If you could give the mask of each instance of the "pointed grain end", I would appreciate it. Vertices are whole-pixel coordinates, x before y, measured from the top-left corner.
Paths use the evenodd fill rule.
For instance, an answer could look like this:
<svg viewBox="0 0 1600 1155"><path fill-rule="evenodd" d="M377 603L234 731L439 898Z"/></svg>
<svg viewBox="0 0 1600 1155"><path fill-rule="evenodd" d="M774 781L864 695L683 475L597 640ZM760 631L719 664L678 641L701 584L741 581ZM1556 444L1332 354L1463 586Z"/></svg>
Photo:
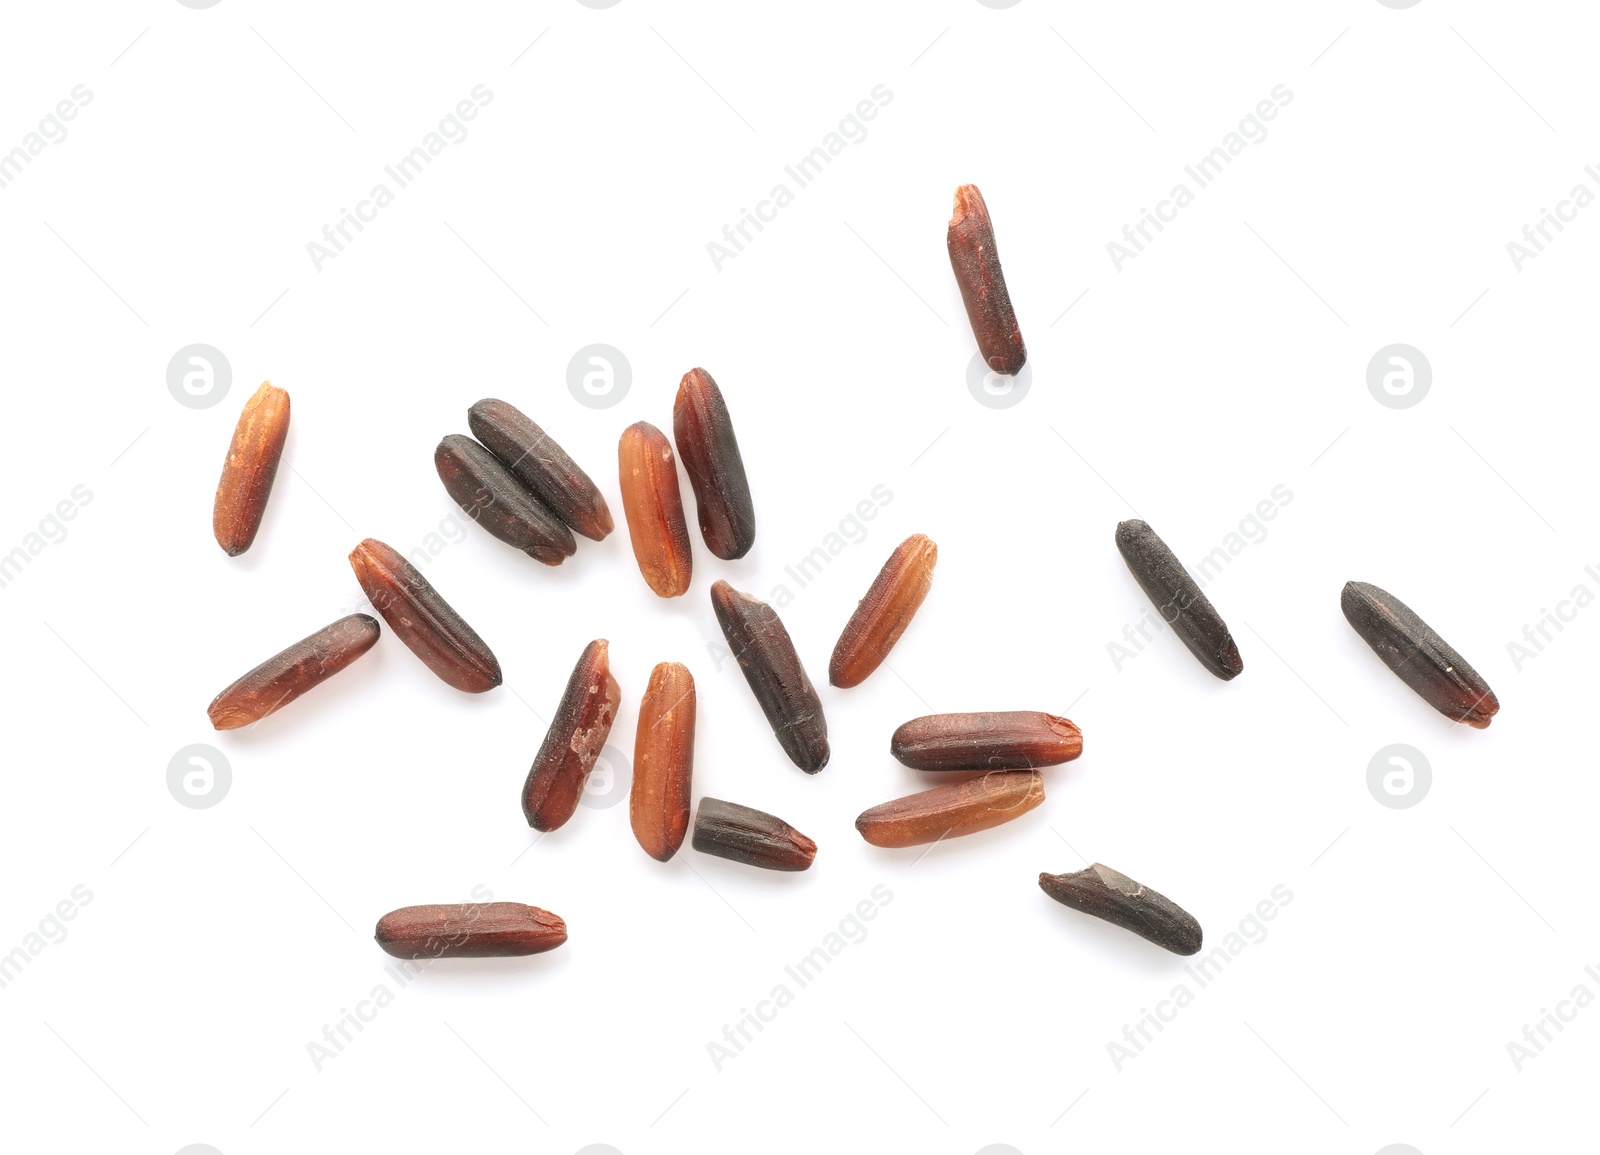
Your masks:
<svg viewBox="0 0 1600 1155"><path fill-rule="evenodd" d="M986 206L981 193L975 184L964 184L955 191L950 228L956 228L963 224L969 216L982 220L988 216Z"/></svg>

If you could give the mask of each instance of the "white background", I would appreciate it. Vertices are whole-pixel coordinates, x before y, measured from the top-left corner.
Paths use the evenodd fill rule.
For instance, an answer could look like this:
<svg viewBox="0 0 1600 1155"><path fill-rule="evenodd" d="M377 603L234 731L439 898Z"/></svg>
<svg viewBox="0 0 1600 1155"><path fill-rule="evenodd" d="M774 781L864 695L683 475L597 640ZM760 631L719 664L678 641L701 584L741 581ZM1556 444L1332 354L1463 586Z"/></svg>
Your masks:
<svg viewBox="0 0 1600 1155"><path fill-rule="evenodd" d="M1160 1150L1497 1152L1555 1145L1588 1115L1600 1010L1585 1010L1518 1072L1506 1047L1600 963L1592 890L1595 760L1584 737L1600 611L1584 610L1519 671L1506 645L1591 576L1595 211L1517 272L1505 248L1597 162L1591 15L1580 5L1071 5L656 4L342 5L146 1L7 8L0 147L10 149L80 83L93 100L0 194L8 433L0 553L19 545L80 484L93 498L0 594L7 695L0 952L19 945L80 884L93 898L0 994L8 1149L48 1152L495 1150L794 1151ZM456 511L431 469L432 446L491 394L525 408L600 481L620 527L552 571L472 528L425 571L499 654L506 686L480 697L448 690L389 633L355 667L249 732L212 733L203 708L238 673L341 614L366 608L344 556L369 534L409 551ZM517 792L574 659L592 637L607 636L624 700L611 745L631 754L637 700L656 661L686 661L700 684L695 790L779 813L821 846L808 874L772 875L689 851L658 865L634 844L623 804L588 808L532 848ZM689 595L664 603L642 584L622 524L614 443L632 420L668 427L678 377L702 364L727 393L758 505L757 548L736 564L697 551ZM886 754L892 728L930 710L1065 710L1085 731L1083 759L1048 772L1045 805L1009 826L920 852L869 848L851 827L861 809L928 784ZM464 900L475 886L564 915L571 942L537 959L442 963L404 990L318 1072L306 1047L389 976L369 928L395 906ZM1049 901L1034 881L1102 860L1173 896L1217 944L1281 884L1293 902L1135 1058L1116 1068L1106 1046L1187 978L1181 959ZM1244 653L1244 675L1219 683L1165 633L1118 672L1106 648L1147 606L1111 543L1118 520L1145 517L1192 567L1280 484L1293 498L1207 589ZM815 778L786 761L720 641L706 592L718 576L761 595L790 583L785 619L824 698L834 757ZM980 406L964 381L974 347L944 248L952 191L981 185L1030 355L1032 391L1012 409ZM1487 676L1504 707L1489 731L1450 725L1387 672L1340 616L1345 580L1374 581L1409 602ZM294 426L263 531L249 554L228 560L210 537L212 490L239 406L263 378L292 393ZM836 634L895 543L920 530L941 547L933 591L884 671L850 692L824 684ZM305 249L480 83L494 94L469 129L320 273ZM1244 153L1120 273L1105 248L1281 83L1294 98ZM894 95L867 130L719 273L705 248L880 84ZM706 1049L881 884L893 901L720 1073ZM568 359L593 341L624 351L634 385L614 409L584 408L565 387ZM167 361L193 341L225 353L234 385L215 408L185 409L166 390ZM1392 341L1424 351L1434 385L1416 408L1387 409L1366 388L1367 361ZM165 785L169 758L197 741L224 751L234 781L213 809L180 807ZM1391 810L1368 793L1367 762L1391 742L1424 752L1434 783L1418 806ZM784 575L879 484L894 497L807 589Z"/></svg>

